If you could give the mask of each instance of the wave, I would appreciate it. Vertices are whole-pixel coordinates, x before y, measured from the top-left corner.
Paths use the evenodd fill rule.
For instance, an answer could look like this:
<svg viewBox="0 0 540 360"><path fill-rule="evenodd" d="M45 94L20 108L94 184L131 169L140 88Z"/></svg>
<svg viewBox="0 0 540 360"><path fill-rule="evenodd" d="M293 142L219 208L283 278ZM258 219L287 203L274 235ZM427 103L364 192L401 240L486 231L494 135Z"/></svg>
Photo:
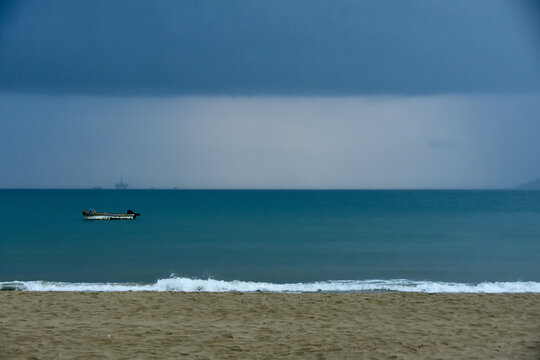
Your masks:
<svg viewBox="0 0 540 360"><path fill-rule="evenodd" d="M39 291L94 292L158 291L197 292L266 292L289 293L330 292L374 292L381 291L404 292L439 293L540 293L540 282L526 282L522 281L512 282L496 282L468 283L421 281L416 281L403 279L385 280L338 280L303 283L278 283L237 281L227 281L211 279L195 279L183 277L171 277L158 280L154 283L145 284L141 283L86 283L43 281L18 281L0 282L0 290Z"/></svg>

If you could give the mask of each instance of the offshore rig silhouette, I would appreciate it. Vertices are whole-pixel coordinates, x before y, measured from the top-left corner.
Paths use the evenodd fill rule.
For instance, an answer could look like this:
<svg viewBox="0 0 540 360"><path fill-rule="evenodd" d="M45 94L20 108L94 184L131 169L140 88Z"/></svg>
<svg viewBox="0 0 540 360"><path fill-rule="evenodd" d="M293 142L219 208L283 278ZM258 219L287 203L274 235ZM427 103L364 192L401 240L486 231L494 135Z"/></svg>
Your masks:
<svg viewBox="0 0 540 360"><path fill-rule="evenodd" d="M123 182L123 180L122 178L120 182L115 184L116 189L119 190L123 190L127 189L128 185L128 184Z"/></svg>

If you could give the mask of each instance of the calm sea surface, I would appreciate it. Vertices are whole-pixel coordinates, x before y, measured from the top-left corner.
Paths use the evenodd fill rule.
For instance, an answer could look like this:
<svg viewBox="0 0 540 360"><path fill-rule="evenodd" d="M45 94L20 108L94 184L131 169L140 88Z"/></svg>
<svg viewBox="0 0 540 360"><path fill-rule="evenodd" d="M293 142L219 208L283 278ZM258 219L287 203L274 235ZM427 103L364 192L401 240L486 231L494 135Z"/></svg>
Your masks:
<svg viewBox="0 0 540 360"><path fill-rule="evenodd" d="M302 283L368 283L372 280L442 283L533 282L533 288L540 280L540 191L278 191L90 190L0 190L0 283L36 281L82 283L154 283L159 279L221 280L226 284L250 282L279 284ZM121 212L131 209L142 214L135 221L86 221L80 212L91 207L99 211Z"/></svg>

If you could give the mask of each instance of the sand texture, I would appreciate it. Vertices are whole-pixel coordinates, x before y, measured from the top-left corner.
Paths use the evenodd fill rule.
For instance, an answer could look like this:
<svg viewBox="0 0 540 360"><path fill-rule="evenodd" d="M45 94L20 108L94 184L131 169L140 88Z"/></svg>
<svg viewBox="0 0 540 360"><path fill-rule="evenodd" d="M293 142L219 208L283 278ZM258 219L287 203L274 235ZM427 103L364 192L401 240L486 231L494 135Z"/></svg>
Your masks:
<svg viewBox="0 0 540 360"><path fill-rule="evenodd" d="M468 294L415 294L397 293L357 294L179 293L62 293L0 292L0 359L148 359L177 358L200 359L273 359L288 358L311 359L540 359L540 294L518 294L490 295Z"/></svg>

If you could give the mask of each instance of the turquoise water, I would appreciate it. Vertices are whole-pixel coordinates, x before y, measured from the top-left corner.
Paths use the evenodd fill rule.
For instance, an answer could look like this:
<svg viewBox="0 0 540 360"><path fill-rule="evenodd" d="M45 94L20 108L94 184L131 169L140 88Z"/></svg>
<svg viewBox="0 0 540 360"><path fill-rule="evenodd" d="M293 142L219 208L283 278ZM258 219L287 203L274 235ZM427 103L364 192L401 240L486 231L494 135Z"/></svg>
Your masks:
<svg viewBox="0 0 540 360"><path fill-rule="evenodd" d="M0 283L36 281L82 283L136 283L153 284L160 279L205 280L211 278L230 285L232 281L279 284L312 283L323 284L339 280L343 284L366 284L370 281L422 283L438 284L443 283L478 284L488 282L532 282L534 288L540 280L540 192L528 191L269 191L139 190L0 190ZM80 212L91 207L99 211L123 212L129 208L142 214L135 221L85 221ZM192 285L203 290L206 285Z"/></svg>

